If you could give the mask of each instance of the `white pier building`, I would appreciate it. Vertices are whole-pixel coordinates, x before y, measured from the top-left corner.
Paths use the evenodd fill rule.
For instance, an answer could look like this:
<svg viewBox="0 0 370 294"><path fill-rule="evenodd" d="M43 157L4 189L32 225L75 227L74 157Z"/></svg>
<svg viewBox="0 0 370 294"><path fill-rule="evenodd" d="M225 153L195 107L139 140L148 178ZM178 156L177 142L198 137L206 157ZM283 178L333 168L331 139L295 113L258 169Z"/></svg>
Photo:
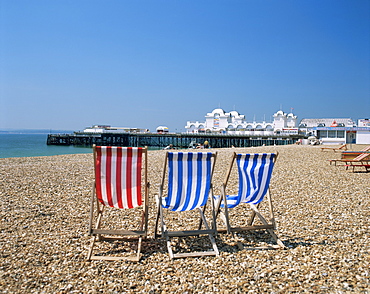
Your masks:
<svg viewBox="0 0 370 294"><path fill-rule="evenodd" d="M247 122L244 115L239 114L237 111L226 112L222 109L218 108L213 110L211 113L207 113L203 122L195 121L188 121L185 127L187 133L209 133L213 132L230 134L251 135L257 135L266 136L276 134L298 134L297 117L292 113L287 114L280 110L273 115L273 122L268 122L264 121L260 122L252 121L254 122Z"/></svg>

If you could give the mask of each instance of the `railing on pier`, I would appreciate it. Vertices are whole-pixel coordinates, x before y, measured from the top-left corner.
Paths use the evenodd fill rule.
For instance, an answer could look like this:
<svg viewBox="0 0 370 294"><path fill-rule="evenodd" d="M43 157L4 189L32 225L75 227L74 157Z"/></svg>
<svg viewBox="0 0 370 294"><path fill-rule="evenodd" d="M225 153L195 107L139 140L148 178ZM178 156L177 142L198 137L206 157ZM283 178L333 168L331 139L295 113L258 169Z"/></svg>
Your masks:
<svg viewBox="0 0 370 294"><path fill-rule="evenodd" d="M165 133L166 134L148 133L134 133L110 134L106 133L100 134L94 134L77 133L73 134L49 134L47 140L47 145L64 145L87 146L97 145L104 146L122 146L141 147L146 146L154 148L163 148L171 144L177 148L187 148L194 146L198 143L203 143L208 140L210 146L214 148L242 147L280 145L285 145L292 144L303 137L300 135L279 135L262 137L262 136L215 134Z"/></svg>

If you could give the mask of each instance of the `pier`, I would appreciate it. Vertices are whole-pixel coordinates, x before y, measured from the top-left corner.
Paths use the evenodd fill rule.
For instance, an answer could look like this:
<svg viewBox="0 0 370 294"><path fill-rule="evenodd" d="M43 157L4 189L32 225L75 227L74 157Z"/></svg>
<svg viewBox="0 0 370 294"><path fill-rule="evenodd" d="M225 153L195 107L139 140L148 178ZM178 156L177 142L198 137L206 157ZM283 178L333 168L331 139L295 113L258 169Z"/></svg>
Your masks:
<svg viewBox="0 0 370 294"><path fill-rule="evenodd" d="M214 148L247 147L258 146L285 145L294 144L298 139L302 139L303 135L277 135L265 137L261 136L219 134L211 133L198 134L186 133L166 133L162 134L152 133L105 133L97 134L76 133L72 134L49 134L47 140L47 145L86 146L90 146L94 145L105 146L140 147L148 146L150 148L156 148L161 149L171 144L176 148L190 148L198 143L203 143L208 140L210 146Z"/></svg>

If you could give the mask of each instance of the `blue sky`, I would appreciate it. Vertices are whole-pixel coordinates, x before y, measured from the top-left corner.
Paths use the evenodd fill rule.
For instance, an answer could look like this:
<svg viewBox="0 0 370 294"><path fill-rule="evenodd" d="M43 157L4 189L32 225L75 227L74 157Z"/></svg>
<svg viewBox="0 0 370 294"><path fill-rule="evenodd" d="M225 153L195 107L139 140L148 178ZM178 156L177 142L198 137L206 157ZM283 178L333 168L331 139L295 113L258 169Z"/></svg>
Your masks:
<svg viewBox="0 0 370 294"><path fill-rule="evenodd" d="M370 0L273 0L192 0L149 0L82 0L44 1L0 0L0 128L59 129L79 130L94 124L146 128L154 131L157 126L166 125L173 131L183 130L187 120L203 120L206 113L220 107L227 111L236 110L249 120L266 121L277 111L294 112L300 118L370 118Z"/></svg>

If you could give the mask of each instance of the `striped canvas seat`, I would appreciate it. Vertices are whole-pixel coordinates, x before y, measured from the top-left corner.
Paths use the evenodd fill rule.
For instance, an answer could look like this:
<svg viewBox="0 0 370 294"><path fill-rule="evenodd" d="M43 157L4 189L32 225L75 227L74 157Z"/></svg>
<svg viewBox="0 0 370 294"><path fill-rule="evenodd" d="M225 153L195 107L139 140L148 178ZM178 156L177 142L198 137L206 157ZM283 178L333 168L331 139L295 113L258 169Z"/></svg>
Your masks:
<svg viewBox="0 0 370 294"><path fill-rule="evenodd" d="M356 163L360 163L362 164L370 162L370 146L368 146L363 149L359 151L355 152L356 151L347 152L343 152L342 154L342 158L340 159L329 159L330 165L334 162L336 166L337 162L343 162L347 168L351 165L357 166ZM352 158L347 158L353 156L358 155Z"/></svg>
<svg viewBox="0 0 370 294"><path fill-rule="evenodd" d="M271 197L269 190L270 182L277 154L271 153L241 154L234 153L232 157L230 167L226 175L225 180L222 186L222 195L215 196L216 204L216 216L220 215L222 220L226 226L226 229L219 229L219 232L226 232L231 233L252 230L267 230L277 244L277 247L284 248L285 246L273 231L276 227L273 211L273 207ZM251 213L250 217L246 221L244 226L232 226L228 210L242 204L247 204ZM237 195L227 195L227 186L233 167L234 162L236 162L238 173L238 178L239 182ZM267 198L268 204L268 216L264 216L259 209L260 204ZM246 214L244 211L241 215L234 216L240 219L245 218ZM256 215L262 224L255 223ZM271 249L276 247L267 247Z"/></svg>
<svg viewBox="0 0 370 294"><path fill-rule="evenodd" d="M162 199L162 204L164 208L167 208L173 211L183 211L192 210L203 206L206 204L210 190L212 173L211 175L211 163L212 153L172 153L168 152L168 196Z"/></svg>
<svg viewBox="0 0 370 294"><path fill-rule="evenodd" d="M142 148L129 148L107 147L96 147L95 182L97 198L103 205L118 208L133 208L142 205L141 184Z"/></svg>
<svg viewBox="0 0 370 294"><path fill-rule="evenodd" d="M236 154L236 161L239 177L239 187L237 195L226 195L226 200L229 209L235 207L241 203L246 203L257 204L261 202L266 194L269 187L275 160L277 154L270 153L268 154L265 153L261 154Z"/></svg>
<svg viewBox="0 0 370 294"><path fill-rule="evenodd" d="M93 237L91 246L88 254L88 260L95 259L115 260L126 259L136 261L140 260L140 255L142 238L147 236L148 218L148 195L149 184L147 180L147 148L100 146L94 146L94 160L95 178L93 192L91 201L89 234ZM103 213L105 208L131 209L142 206L139 228L114 229L106 228L101 228ZM138 239L138 248L136 256L119 256L91 255L96 241L101 241L106 239L113 240L127 240ZM142 170L144 175L144 179L142 179ZM93 216L96 210L96 217ZM104 223L109 223L109 220ZM95 221L95 226L92 225Z"/></svg>
<svg viewBox="0 0 370 294"><path fill-rule="evenodd" d="M217 232L215 227L210 228L204 214L204 210L207 202L210 198L212 210L213 222L215 225L215 215L213 198L212 177L216 157L216 153L206 152L200 152L196 153L188 152L167 152L165 162L162 180L159 191L158 202L158 210L155 229L155 236L158 236L157 231L160 218L161 228L161 237L166 238L168 251L171 258L190 257L210 255L220 255L213 236ZM167 229L163 209L179 213L186 211L198 210L200 214L200 225L198 230L171 231ZM208 235L213 248L211 251L198 252L178 253L174 254L170 242L170 237L198 236L203 234ZM163 197L165 178L168 182L167 196ZM168 165L168 173L166 177L166 168ZM206 229L200 228L203 223Z"/></svg>
<svg viewBox="0 0 370 294"><path fill-rule="evenodd" d="M345 162L346 169L352 167L353 173L356 167L364 167L368 172L370 169L370 153L362 153L355 158L351 160L349 160L343 159L343 162Z"/></svg>

